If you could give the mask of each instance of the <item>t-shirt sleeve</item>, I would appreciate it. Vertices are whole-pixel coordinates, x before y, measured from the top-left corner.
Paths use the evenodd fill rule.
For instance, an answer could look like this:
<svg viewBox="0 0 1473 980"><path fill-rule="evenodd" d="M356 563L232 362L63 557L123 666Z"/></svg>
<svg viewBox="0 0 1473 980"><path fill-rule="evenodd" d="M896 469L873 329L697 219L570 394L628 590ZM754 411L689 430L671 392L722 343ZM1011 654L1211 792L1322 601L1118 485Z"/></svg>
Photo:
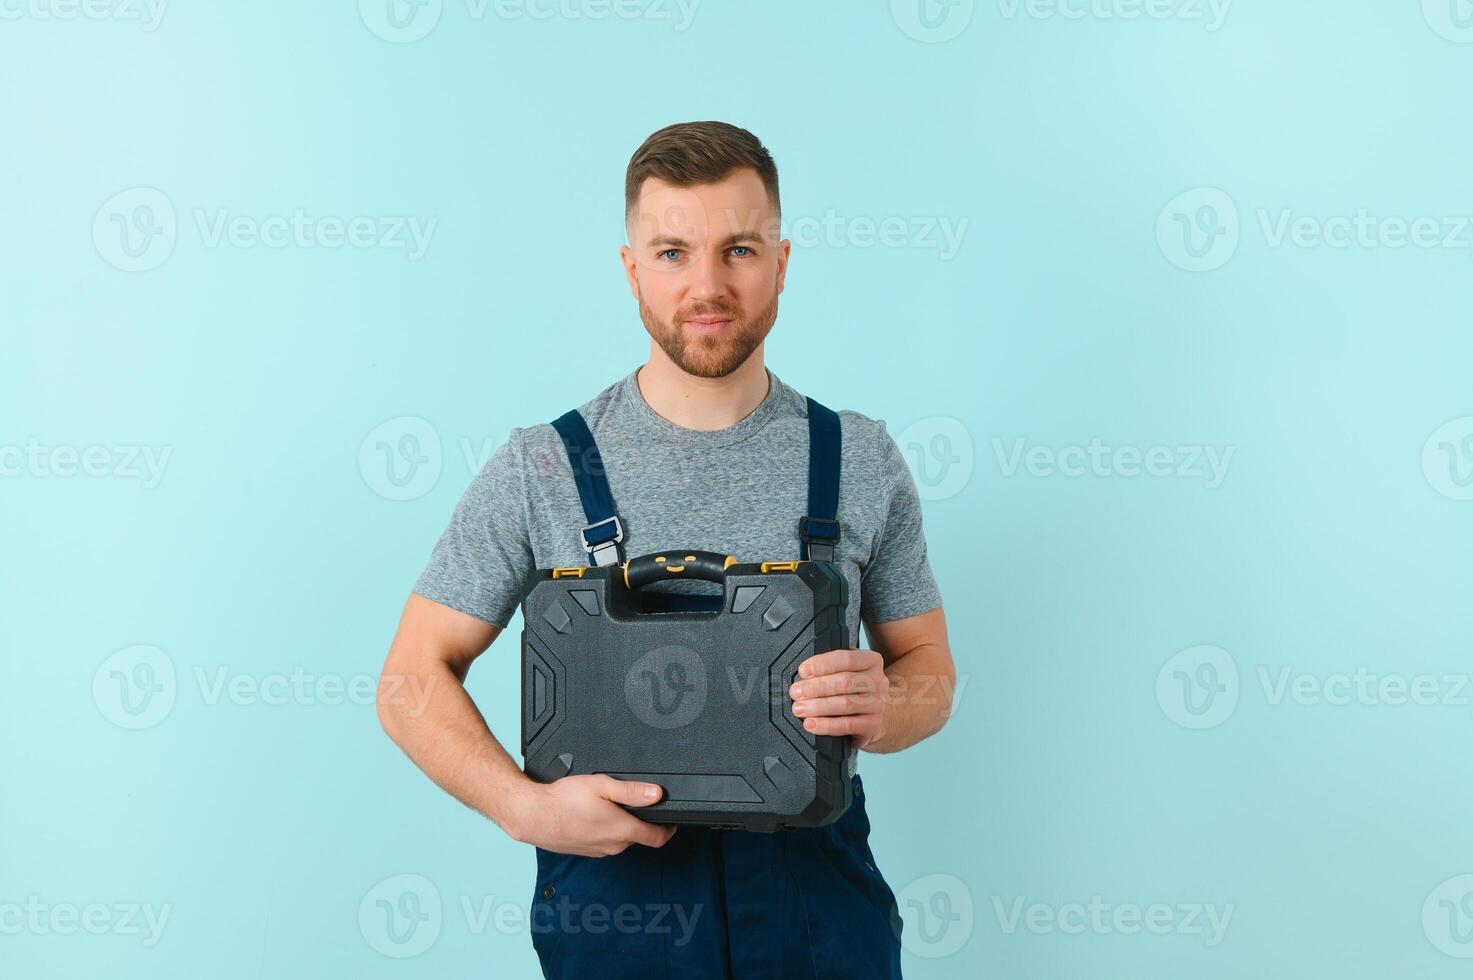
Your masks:
<svg viewBox="0 0 1473 980"><path fill-rule="evenodd" d="M455 508L449 524L436 543L427 565L414 584L415 593L505 629L523 598L525 585L535 568L530 539L525 491L521 429L513 429L506 443L498 448L477 474Z"/></svg>
<svg viewBox="0 0 1473 980"><path fill-rule="evenodd" d="M920 614L941 606L941 596L929 562L918 493L912 476L894 439L882 426L880 432L880 473L884 488L880 522L869 563L861 576L861 615L865 623L881 623Z"/></svg>

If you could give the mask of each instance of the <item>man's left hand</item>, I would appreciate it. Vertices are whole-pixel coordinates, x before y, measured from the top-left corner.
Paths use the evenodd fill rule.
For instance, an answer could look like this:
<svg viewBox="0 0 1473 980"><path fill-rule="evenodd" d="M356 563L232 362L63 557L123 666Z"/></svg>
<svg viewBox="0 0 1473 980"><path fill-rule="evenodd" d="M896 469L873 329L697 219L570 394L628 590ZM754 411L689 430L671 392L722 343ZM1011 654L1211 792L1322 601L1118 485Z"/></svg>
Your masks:
<svg viewBox="0 0 1473 980"><path fill-rule="evenodd" d="M801 663L798 670L799 678L790 688L795 716L802 718L805 730L816 735L849 735L857 749L862 749L884 735L884 714L889 686L883 655L875 651L851 648L831 651L816 655Z"/></svg>

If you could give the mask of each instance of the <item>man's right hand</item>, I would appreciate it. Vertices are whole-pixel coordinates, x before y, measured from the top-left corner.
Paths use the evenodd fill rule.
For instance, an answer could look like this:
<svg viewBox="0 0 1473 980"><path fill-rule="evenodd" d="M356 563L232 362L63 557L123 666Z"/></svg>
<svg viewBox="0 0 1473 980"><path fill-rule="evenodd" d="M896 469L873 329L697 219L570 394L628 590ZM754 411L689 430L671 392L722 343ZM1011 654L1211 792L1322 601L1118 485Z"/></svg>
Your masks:
<svg viewBox="0 0 1473 980"><path fill-rule="evenodd" d="M657 825L644 821L622 809L619 804L636 807L652 805L661 798L662 790L657 784L622 780L602 774L567 776L548 784L532 783L521 802L513 836L518 840L555 852L594 857L610 856L621 852L631 844L662 847L676 831L675 825Z"/></svg>
<svg viewBox="0 0 1473 980"><path fill-rule="evenodd" d="M657 784L619 780L606 775L576 775L546 785L530 780L494 737L463 685L472 663L499 635L502 628L414 593L409 598L387 658L379 690L378 711L386 732L438 785L503 828L512 838L558 852L591 856L616 855L634 842L657 848L670 839L675 827L645 823L616 804L643 807L658 801L663 793Z"/></svg>

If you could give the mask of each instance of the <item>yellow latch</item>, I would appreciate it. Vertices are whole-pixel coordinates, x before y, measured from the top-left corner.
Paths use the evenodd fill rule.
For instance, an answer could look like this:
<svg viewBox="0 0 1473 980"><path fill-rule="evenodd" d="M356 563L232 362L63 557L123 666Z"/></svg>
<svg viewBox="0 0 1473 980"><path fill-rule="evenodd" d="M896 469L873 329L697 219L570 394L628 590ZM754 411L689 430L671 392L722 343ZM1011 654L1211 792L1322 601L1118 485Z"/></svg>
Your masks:
<svg viewBox="0 0 1473 980"><path fill-rule="evenodd" d="M774 571L795 571L800 561L792 560L790 561L765 561L761 563L760 571L764 574Z"/></svg>
<svg viewBox="0 0 1473 980"><path fill-rule="evenodd" d="M570 567L556 567L552 569L552 578L557 579L565 577L576 577L581 578L586 570L588 566L574 566Z"/></svg>

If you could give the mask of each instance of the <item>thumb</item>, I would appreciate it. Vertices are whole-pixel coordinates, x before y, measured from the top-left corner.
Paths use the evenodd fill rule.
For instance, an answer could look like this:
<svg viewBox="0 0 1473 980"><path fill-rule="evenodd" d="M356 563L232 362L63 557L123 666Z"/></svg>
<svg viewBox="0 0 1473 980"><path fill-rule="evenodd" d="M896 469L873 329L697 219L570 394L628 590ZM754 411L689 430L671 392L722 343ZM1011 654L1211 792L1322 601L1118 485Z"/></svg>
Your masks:
<svg viewBox="0 0 1473 980"><path fill-rule="evenodd" d="M637 807L647 806L660 800L663 794L662 787L654 783L636 781L620 780L613 777L606 777L600 792L605 798L617 803Z"/></svg>

